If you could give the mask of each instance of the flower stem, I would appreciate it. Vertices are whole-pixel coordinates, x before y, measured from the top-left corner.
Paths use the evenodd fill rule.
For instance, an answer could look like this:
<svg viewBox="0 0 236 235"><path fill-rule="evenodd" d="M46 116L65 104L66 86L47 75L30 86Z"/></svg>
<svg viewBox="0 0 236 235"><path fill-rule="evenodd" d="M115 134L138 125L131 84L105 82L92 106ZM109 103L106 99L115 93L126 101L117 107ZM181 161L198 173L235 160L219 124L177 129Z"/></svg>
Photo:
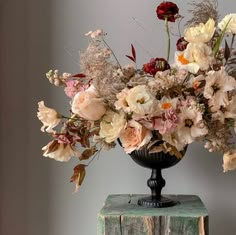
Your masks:
<svg viewBox="0 0 236 235"><path fill-rule="evenodd" d="M230 48L230 53L232 50L235 38L235 34L233 34L232 37Z"/></svg>
<svg viewBox="0 0 236 235"><path fill-rule="evenodd" d="M167 60L166 58L167 62L169 62L170 48L170 34L168 24L168 17L165 17L165 25L167 36Z"/></svg>
<svg viewBox="0 0 236 235"><path fill-rule="evenodd" d="M120 69L121 67L121 66L114 52L105 40L103 37L102 40L106 46L108 49L109 47L109 49L111 52L117 63Z"/></svg>

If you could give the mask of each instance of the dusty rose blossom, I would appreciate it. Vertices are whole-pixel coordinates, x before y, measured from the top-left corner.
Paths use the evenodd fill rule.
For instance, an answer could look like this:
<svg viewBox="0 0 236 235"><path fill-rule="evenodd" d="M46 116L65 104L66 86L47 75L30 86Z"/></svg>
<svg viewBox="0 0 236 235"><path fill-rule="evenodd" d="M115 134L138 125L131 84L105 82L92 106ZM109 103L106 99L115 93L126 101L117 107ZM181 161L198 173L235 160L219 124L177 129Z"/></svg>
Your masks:
<svg viewBox="0 0 236 235"><path fill-rule="evenodd" d="M65 162L69 161L72 156L79 157L80 155L80 154L76 149L75 147L69 144L61 143L60 143L56 140L50 141L47 145L42 148L43 152L43 156L51 158L57 161L64 162Z"/></svg>
<svg viewBox="0 0 236 235"><path fill-rule="evenodd" d="M132 120L128 122L127 126L124 131L120 134L120 140L124 149L125 152L127 153L131 153L132 151L140 149L142 147L150 141L152 137L152 135L151 131L147 129L139 123L133 120Z"/></svg>
<svg viewBox="0 0 236 235"><path fill-rule="evenodd" d="M64 90L67 96L71 98L73 98L78 92L87 90L89 88L89 84L84 84L76 80L70 80L66 82L66 88Z"/></svg>
<svg viewBox="0 0 236 235"><path fill-rule="evenodd" d="M96 94L87 90L87 91L80 92L76 94L72 102L71 109L72 107L72 112L85 119L90 121L94 121L98 120L105 114L106 110L105 106L103 102L103 99L97 97Z"/></svg>
<svg viewBox="0 0 236 235"><path fill-rule="evenodd" d="M224 154L223 159L224 164L223 162L224 173L225 172L231 170L232 170L236 169L236 151L234 148L233 150Z"/></svg>
<svg viewBox="0 0 236 235"><path fill-rule="evenodd" d="M179 120L177 114L175 110L169 110L164 113L163 113L162 117L157 118L153 118L153 129L155 130L157 130L161 133L159 134L164 134L173 132L177 126Z"/></svg>
<svg viewBox="0 0 236 235"><path fill-rule="evenodd" d="M61 120L60 115L60 114L56 112L56 110L49 108L44 105L44 101L40 101L42 102L38 102L38 110L39 112L37 114L38 119L43 123L43 127L42 125L41 130L43 132L45 132L46 129L46 132L50 133L54 133L56 132L52 129L55 127L59 124Z"/></svg>

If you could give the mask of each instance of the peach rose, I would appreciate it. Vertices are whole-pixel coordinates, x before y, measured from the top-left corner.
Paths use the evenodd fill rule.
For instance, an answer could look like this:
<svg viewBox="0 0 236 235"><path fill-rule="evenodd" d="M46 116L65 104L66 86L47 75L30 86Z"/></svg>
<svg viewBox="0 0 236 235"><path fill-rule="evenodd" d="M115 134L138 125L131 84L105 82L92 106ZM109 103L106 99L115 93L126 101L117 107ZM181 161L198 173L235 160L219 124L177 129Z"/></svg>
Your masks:
<svg viewBox="0 0 236 235"><path fill-rule="evenodd" d="M84 91L83 91L76 94L72 102L71 108L72 106L72 112L83 118L87 120L94 121L98 120L105 114L106 110L105 106L102 99L97 97L96 93L88 90Z"/></svg>
<svg viewBox="0 0 236 235"><path fill-rule="evenodd" d="M232 170L236 169L236 151L234 148L233 150L224 154L223 159L223 164L224 172L231 170Z"/></svg>
<svg viewBox="0 0 236 235"><path fill-rule="evenodd" d="M132 120L130 121L129 121L127 126L123 132L121 132L120 136L120 140L121 142L125 152L127 153L131 153L132 151L137 150L139 149L150 141L152 137L152 135L151 131L147 129L139 123L133 120Z"/></svg>

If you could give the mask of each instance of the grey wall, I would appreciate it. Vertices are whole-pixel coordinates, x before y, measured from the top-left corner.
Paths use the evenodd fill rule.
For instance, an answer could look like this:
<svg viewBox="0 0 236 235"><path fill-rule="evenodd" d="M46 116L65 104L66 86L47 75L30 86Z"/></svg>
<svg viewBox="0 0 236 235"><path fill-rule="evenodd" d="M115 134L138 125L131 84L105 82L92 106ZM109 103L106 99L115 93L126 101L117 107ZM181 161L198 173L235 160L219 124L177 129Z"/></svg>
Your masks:
<svg viewBox="0 0 236 235"><path fill-rule="evenodd" d="M43 158L40 148L49 141L46 136L40 133L39 129L41 125L36 117L37 107L37 102L44 99L47 104L56 108L62 112L68 112L66 108L68 101L61 90L49 85L43 74L51 68L58 68L62 71L78 72L78 51L85 49L87 42L84 33L97 28L102 28L108 33L107 40L114 50L122 64L128 63L124 56L130 51L130 42L136 46L138 60L140 65L148 60L152 56L165 56L165 37L162 23L155 18L155 9L159 2L142 0L138 2L134 0L127 1L103 0L98 1L86 0L43 0L19 1L9 0L0 2L0 40L1 44L0 63L1 76L0 81L1 112L0 119L1 129L0 154L0 235L91 235L96 234L96 215L102 206L104 200L108 194L123 193L147 193L146 180L149 176L149 171L134 164L128 156L119 148L107 153L103 153L88 169L88 173L83 186L78 194L72 194L74 187L69 182L73 167L77 164L75 160L65 164ZM236 235L236 205L235 201L236 191L236 172L222 173L222 156L215 154L209 154L199 143L190 146L184 159L176 166L163 172L167 183L163 193L196 194L200 196L209 210L210 218L210 235ZM222 16L236 8L236 2L219 0L220 12ZM187 10L186 1L177 0L177 4L184 15Z"/></svg>

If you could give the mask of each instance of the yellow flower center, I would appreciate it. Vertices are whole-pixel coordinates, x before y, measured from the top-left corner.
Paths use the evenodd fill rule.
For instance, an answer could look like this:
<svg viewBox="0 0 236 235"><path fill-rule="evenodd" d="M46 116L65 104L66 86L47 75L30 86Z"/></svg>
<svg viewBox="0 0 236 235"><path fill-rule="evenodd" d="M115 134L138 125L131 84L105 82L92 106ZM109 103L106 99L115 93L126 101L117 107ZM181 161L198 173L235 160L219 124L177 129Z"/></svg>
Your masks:
<svg viewBox="0 0 236 235"><path fill-rule="evenodd" d="M188 60L185 58L183 53L178 56L178 61L182 62L180 63L184 65L189 64L189 60Z"/></svg>
<svg viewBox="0 0 236 235"><path fill-rule="evenodd" d="M145 102L145 100L143 96L141 99L137 100L137 103L144 104Z"/></svg>
<svg viewBox="0 0 236 235"><path fill-rule="evenodd" d="M166 103L162 103L162 106L161 104L162 109L167 110L165 109L170 109L172 106L173 105L169 102L164 102Z"/></svg>

